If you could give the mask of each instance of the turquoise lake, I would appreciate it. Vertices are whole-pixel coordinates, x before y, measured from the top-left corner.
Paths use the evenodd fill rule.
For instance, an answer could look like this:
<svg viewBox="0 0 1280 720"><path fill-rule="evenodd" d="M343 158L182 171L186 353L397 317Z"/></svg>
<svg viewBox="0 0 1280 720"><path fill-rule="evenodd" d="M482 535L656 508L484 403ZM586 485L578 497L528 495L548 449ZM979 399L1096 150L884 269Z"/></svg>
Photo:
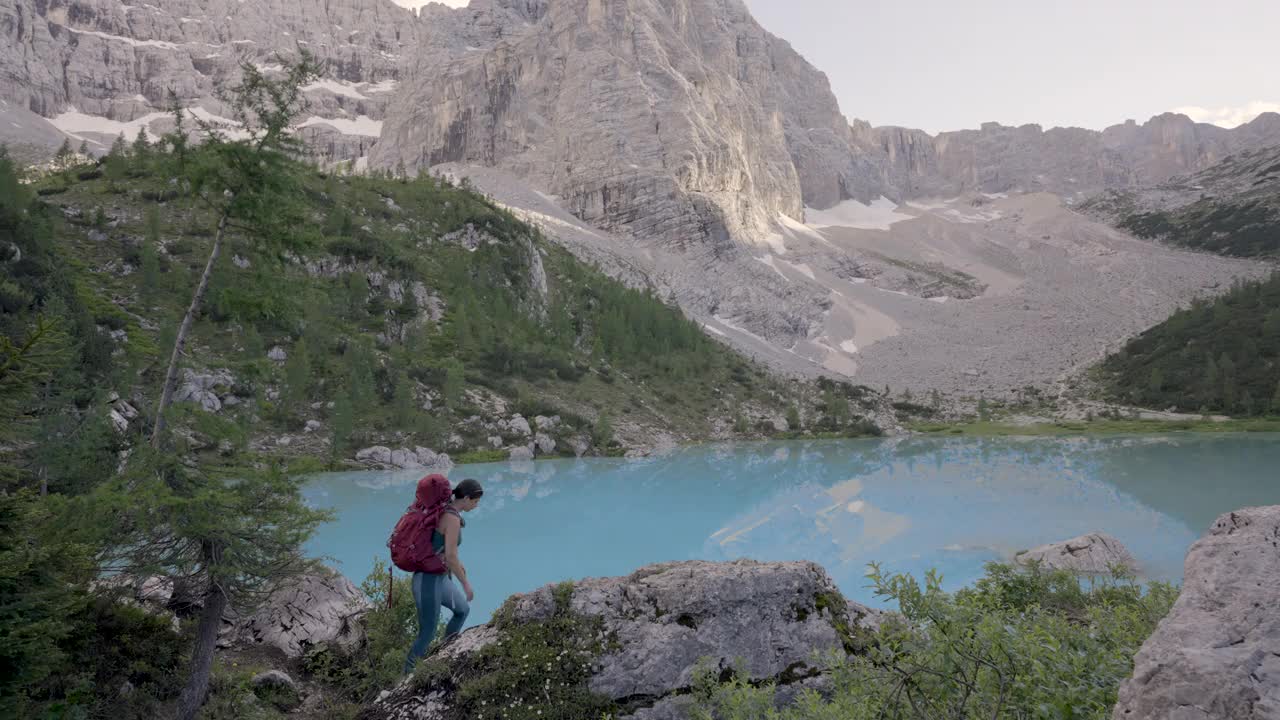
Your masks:
<svg viewBox="0 0 1280 720"><path fill-rule="evenodd" d="M566 579L626 574L647 563L691 559L812 560L824 566L849 598L876 605L865 578L868 562L880 562L887 571L921 574L938 568L949 590L964 586L982 575L985 562L1009 559L1016 551L1100 529L1119 538L1140 562L1143 577L1179 582L1186 549L1223 512L1251 505L1280 504L1280 435L1175 435L1090 438L923 438L704 445L645 459L583 459L459 466L449 474L453 483L474 476L486 492L480 507L468 515L460 551L476 593L470 622L484 622L508 595ZM389 531L411 500L420 471L334 473L317 476L304 492L311 504L336 510L336 520L322 527L307 549L358 582L368 574L376 557L386 558Z"/></svg>

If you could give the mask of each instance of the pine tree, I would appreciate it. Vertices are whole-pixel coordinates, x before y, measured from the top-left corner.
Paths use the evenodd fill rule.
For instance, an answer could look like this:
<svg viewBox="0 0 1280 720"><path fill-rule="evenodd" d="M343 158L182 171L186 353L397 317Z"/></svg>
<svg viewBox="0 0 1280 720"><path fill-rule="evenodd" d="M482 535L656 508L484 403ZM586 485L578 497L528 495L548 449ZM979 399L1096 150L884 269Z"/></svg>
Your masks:
<svg viewBox="0 0 1280 720"><path fill-rule="evenodd" d="M165 515L175 515L163 541L140 539L124 547L135 561L153 550L166 549L181 555L160 563L150 557L138 567L175 567L204 579L204 591L188 679L176 705L176 720L193 720L207 694L213 654L224 609L240 592L263 587L299 569L299 547L320 517L301 501L298 481L273 473L251 480L239 476L231 483L214 476L194 477L173 453L163 452L167 412L172 399L185 342L196 315L200 312L211 274L218 262L229 225L255 243L284 249L297 246L298 175L294 158L301 141L289 131L306 104L302 88L317 76L317 66L304 50L300 61L287 67L283 80L268 80L252 62L241 63L241 83L222 95L247 136L233 141L219 128L202 123L204 140L195 153L186 153L181 172L190 191L202 199L215 219L210 253L187 310L175 332L155 414L150 456L130 458L130 469L141 468L146 474L129 479L131 488L149 485L147 497L160 498Z"/></svg>
<svg viewBox="0 0 1280 720"><path fill-rule="evenodd" d="M367 317L370 295L370 288L367 277L364 272L356 271L347 276L347 302L349 316L357 320Z"/></svg>
<svg viewBox="0 0 1280 720"><path fill-rule="evenodd" d="M343 390L334 401L334 405L330 419L331 428L330 451L330 467L336 469L341 459L345 457L355 428L355 413L349 391Z"/></svg>
<svg viewBox="0 0 1280 720"><path fill-rule="evenodd" d="M112 146L103 165L104 176L107 180L109 191L118 192L118 184L124 179L128 169L127 146L123 134L120 134Z"/></svg>
<svg viewBox="0 0 1280 720"><path fill-rule="evenodd" d="M930 397L930 404L932 408L936 410L941 409L942 403L940 392L936 388L931 390Z"/></svg>
<svg viewBox="0 0 1280 720"><path fill-rule="evenodd" d="M141 275L140 284L140 296L144 301L151 302L155 299L160 288L161 278L159 257L155 245L149 242L144 242L140 250L140 271Z"/></svg>
<svg viewBox="0 0 1280 720"><path fill-rule="evenodd" d="M89 157L91 153L88 145L87 140L82 140L78 150L78 154L83 157Z"/></svg>
<svg viewBox="0 0 1280 720"><path fill-rule="evenodd" d="M837 392L834 387L826 391L824 397L824 404L827 424L832 429L840 429L847 424L850 413L848 401L845 396Z"/></svg>
<svg viewBox="0 0 1280 720"><path fill-rule="evenodd" d="M162 574L190 579L193 587L203 588L187 679L172 715L178 720L193 720L206 698L216 642L227 608L251 608L265 595L291 577L316 567L302 556L301 547L327 513L309 508L302 496L304 476L287 476L276 466L257 472L243 467L230 474L185 466L177 454L144 446L134 449L125 471L84 496L79 516L94 519L105 535L115 540L99 554L102 564L135 576Z"/></svg>
<svg viewBox="0 0 1280 720"><path fill-rule="evenodd" d="M1158 367L1154 367L1151 372L1148 381L1148 388L1151 393L1158 396L1163 391L1164 381L1163 371Z"/></svg>
<svg viewBox="0 0 1280 720"><path fill-rule="evenodd" d="M592 442L595 447L602 449L608 448L614 440L614 430L610 417L603 412L592 426Z"/></svg>
<svg viewBox="0 0 1280 720"><path fill-rule="evenodd" d="M445 362L445 376L441 391L444 403L447 407L456 408L462 400L465 376L462 364L457 359L451 358Z"/></svg>
<svg viewBox="0 0 1280 720"><path fill-rule="evenodd" d="M417 415L417 403L415 393L415 383L406 371L402 367L397 374L395 380L393 403L393 417L396 424L401 427L409 427Z"/></svg>
<svg viewBox="0 0 1280 720"><path fill-rule="evenodd" d="M990 421L990 412L988 403L985 396L980 396L977 408L978 415L980 421L985 422Z"/></svg>
<svg viewBox="0 0 1280 720"><path fill-rule="evenodd" d="M145 301L150 302L154 300L160 288L160 263L157 249L161 243L160 230L160 218L158 209L153 206L146 211L145 220L145 234L140 251L141 289L141 296Z"/></svg>
<svg viewBox="0 0 1280 720"><path fill-rule="evenodd" d="M1216 403L1221 396L1220 373L1217 362L1211 355L1206 359L1205 375L1201 395L1203 400L1206 405L1211 405Z"/></svg>
<svg viewBox="0 0 1280 720"><path fill-rule="evenodd" d="M148 139L147 131L144 127L140 127L131 147L131 153L135 169L144 171L149 163L152 149L151 145Z"/></svg>
<svg viewBox="0 0 1280 720"><path fill-rule="evenodd" d="M309 390L312 383L310 357L305 338L300 338L294 345L288 355L285 368L285 391L286 405L291 412L302 412L309 400Z"/></svg>
<svg viewBox="0 0 1280 720"><path fill-rule="evenodd" d="M71 165L73 154L71 145L69 139L65 139L55 155L55 164L59 169L64 170Z"/></svg>
<svg viewBox="0 0 1280 720"><path fill-rule="evenodd" d="M786 412L786 420L789 430L794 431L799 431L802 429L801 424L801 418L798 410L795 405L789 405Z"/></svg>
<svg viewBox="0 0 1280 720"><path fill-rule="evenodd" d="M348 382L353 409L358 419L365 417L377 406L377 390L374 375L375 357L367 339L361 338L349 346L347 350Z"/></svg>
<svg viewBox="0 0 1280 720"><path fill-rule="evenodd" d="M170 89L169 96L168 110L174 121L174 129L165 135L165 141L171 148L177 171L181 173L185 171L189 145L189 138L187 129L185 124L186 112L176 94Z"/></svg>
<svg viewBox="0 0 1280 720"><path fill-rule="evenodd" d="M1235 364L1228 355L1224 352L1218 362L1222 385L1221 396L1224 408L1229 412L1234 409L1236 402L1238 389Z"/></svg>
<svg viewBox="0 0 1280 720"><path fill-rule="evenodd" d="M266 351L265 344L260 334L254 325L250 324L244 329L243 336L243 351L245 360L249 362L255 362L261 360L264 356Z"/></svg>
<svg viewBox="0 0 1280 720"><path fill-rule="evenodd" d="M1271 410L1273 414L1280 415L1280 382L1278 382L1271 402Z"/></svg>
<svg viewBox="0 0 1280 720"><path fill-rule="evenodd" d="M1270 311L1267 315L1263 325L1263 336L1269 338L1280 338L1280 309L1276 309Z"/></svg>

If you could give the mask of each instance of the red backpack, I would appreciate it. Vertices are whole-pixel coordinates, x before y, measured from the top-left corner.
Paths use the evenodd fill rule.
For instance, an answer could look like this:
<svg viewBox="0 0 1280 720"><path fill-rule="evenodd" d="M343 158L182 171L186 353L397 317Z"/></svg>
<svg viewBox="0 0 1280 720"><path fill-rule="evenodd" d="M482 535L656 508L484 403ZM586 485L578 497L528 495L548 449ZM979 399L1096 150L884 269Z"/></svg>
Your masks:
<svg viewBox="0 0 1280 720"><path fill-rule="evenodd" d="M442 475L434 474L422 478L418 483L415 501L397 523L388 541L393 565L406 572L421 572L433 574L442 574L447 570L443 560L434 550L432 542L433 534L448 505L452 491L449 481Z"/></svg>

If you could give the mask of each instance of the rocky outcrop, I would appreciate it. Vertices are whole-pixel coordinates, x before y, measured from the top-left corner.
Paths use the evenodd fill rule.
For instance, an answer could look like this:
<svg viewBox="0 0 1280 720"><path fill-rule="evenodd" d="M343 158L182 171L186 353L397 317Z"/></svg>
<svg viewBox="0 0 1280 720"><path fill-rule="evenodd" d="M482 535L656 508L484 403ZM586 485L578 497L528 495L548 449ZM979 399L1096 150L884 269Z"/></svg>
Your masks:
<svg viewBox="0 0 1280 720"><path fill-rule="evenodd" d="M1105 533L1094 532L1064 541L1045 545L1018 554L1015 559L1021 564L1038 563L1045 570L1067 570L1075 573L1094 575L1107 575L1118 569L1134 572L1138 569L1137 561L1118 539Z"/></svg>
<svg viewBox="0 0 1280 720"><path fill-rule="evenodd" d="M721 672L736 668L753 681L777 680L785 685L815 682L820 672L812 664L815 653L861 650L861 626L875 622L872 610L845 601L821 567L809 562L763 563L743 560L728 563L694 562L667 563L645 567L626 577L588 579L574 584L567 604L576 617L601 619L603 633L613 639L594 663L588 689L619 704L624 717L659 719L684 717L689 690L699 671ZM442 679L438 684L415 688L412 683L403 684L363 717L400 720L441 718L451 703L451 681ZM466 631L431 660L456 668L503 637L500 626L484 625ZM508 600L510 622L536 622L551 617L558 607L553 586Z"/></svg>
<svg viewBox="0 0 1280 720"><path fill-rule="evenodd" d="M1190 548L1185 563L1183 588L1177 602L1136 656L1133 676L1121 685L1114 720L1144 720L1163 717L1172 720L1262 720L1280 717L1280 549L1280 505L1244 509L1219 516L1207 534Z"/></svg>
<svg viewBox="0 0 1280 720"><path fill-rule="evenodd" d="M184 368L180 383L173 396L173 402L191 402L199 405L204 411L216 413L221 410L227 398L232 396L232 390L235 380L228 370L220 370L205 372L198 372Z"/></svg>
<svg viewBox="0 0 1280 720"><path fill-rule="evenodd" d="M446 453L438 453L428 448L422 447L393 449L385 446L372 446L358 451L355 456L356 461L379 469L410 469L425 468L446 470L453 467L452 459Z"/></svg>
<svg viewBox="0 0 1280 720"><path fill-rule="evenodd" d="M219 640L219 646L267 646L275 648L292 658L300 657L308 647L327 645L349 649L359 644L365 635L360 619L368 607L366 598L350 580L336 573L324 573L300 576L277 589L255 611L243 615L230 609L224 619L224 628Z"/></svg>

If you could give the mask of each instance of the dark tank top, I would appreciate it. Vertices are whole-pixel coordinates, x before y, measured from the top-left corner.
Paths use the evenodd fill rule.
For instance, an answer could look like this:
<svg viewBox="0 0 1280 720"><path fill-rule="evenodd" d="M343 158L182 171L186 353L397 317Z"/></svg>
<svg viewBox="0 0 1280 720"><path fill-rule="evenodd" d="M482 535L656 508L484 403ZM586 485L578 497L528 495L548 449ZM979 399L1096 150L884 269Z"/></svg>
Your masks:
<svg viewBox="0 0 1280 720"><path fill-rule="evenodd" d="M433 531L432 540L433 549L435 553L444 562L446 538L438 528ZM444 511L458 518L460 525L457 541L459 547L462 542L462 533L461 528L465 527L465 520L457 510L449 505ZM446 568L445 574L451 577L452 573Z"/></svg>

